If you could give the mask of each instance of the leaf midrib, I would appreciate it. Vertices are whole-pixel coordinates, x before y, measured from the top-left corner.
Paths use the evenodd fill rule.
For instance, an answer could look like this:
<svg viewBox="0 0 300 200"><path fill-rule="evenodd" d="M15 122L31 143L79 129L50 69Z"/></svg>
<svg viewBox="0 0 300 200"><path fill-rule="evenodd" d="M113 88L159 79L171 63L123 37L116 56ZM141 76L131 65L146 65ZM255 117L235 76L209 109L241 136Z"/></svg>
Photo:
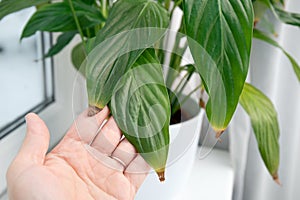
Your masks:
<svg viewBox="0 0 300 200"><path fill-rule="evenodd" d="M145 1L144 6L138 16L136 20L135 21L135 22L132 27L134 27L135 28L137 23L140 19L141 18L143 13L147 7L150 3L150 1L147 2L146 3Z"/></svg>
<svg viewBox="0 0 300 200"><path fill-rule="evenodd" d="M223 22L222 18L224 18L224 16L222 12L221 1L222 0L218 0L218 9L220 18L220 22L221 38L221 56L220 54L221 60L221 65L225 64L223 63L224 61L223 56L224 58L224 44L225 46L224 41L225 41L224 36L224 31L222 27L223 27Z"/></svg>

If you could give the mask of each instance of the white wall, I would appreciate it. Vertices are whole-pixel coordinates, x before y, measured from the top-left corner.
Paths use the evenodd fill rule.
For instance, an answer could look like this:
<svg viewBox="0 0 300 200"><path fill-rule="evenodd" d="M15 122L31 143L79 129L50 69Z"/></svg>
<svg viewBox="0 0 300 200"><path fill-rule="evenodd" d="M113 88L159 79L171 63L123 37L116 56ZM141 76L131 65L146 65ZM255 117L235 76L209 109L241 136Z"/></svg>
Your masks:
<svg viewBox="0 0 300 200"><path fill-rule="evenodd" d="M281 157L280 162L279 174L282 186L275 184L262 162L256 144L253 134L251 134L246 172L244 198L246 200L264 200L268 199L281 200L283 199L288 200L300 199L300 192L299 188L300 182L300 174L298 171L300 168L300 160L298 159L300 151L300 96L300 85L289 62L286 58L280 51L276 50L269 46L260 42L254 42L251 75L252 83L267 94L273 101L278 112L278 116L279 120L281 133L280 142L281 147L280 152ZM286 25L282 25L279 30L279 36L278 40L284 48L294 56L299 64L300 60L300 29ZM289 11L300 12L300 0L291 0L286 3L286 7Z"/></svg>

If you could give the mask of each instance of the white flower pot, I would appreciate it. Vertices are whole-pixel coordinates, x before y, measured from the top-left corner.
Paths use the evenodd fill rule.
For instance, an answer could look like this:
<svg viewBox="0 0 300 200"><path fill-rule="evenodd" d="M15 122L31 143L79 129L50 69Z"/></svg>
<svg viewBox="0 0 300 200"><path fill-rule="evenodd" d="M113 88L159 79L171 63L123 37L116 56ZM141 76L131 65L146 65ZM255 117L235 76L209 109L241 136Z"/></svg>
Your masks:
<svg viewBox="0 0 300 200"><path fill-rule="evenodd" d="M180 195L183 190L184 189L190 175L197 151L198 143L200 136L200 129L201 129L204 111L199 109L198 104L194 100L190 99L183 105L183 110L188 113L191 118L181 123L170 126L170 146L165 177L167 178L163 183L159 182L158 178L155 172L151 171L139 190L136 196L135 200L154 200L158 199L167 200L173 200Z"/></svg>

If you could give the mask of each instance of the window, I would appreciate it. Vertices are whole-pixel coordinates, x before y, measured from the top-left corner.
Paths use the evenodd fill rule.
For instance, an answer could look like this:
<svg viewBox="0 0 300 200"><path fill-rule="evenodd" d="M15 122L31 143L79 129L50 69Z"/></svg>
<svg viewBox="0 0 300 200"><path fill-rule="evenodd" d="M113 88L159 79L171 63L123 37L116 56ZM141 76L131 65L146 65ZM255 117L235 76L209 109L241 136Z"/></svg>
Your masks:
<svg viewBox="0 0 300 200"><path fill-rule="evenodd" d="M19 42L20 33L25 23L34 10L32 8L8 16L0 21L0 92L1 92L0 105L0 199L5 199L6 184L5 175L9 165L17 153L21 145L25 135L26 129L24 122L24 115L28 112L36 112L46 123L50 132L50 148L54 146L63 136L73 120L73 115L77 115L86 105L86 101L81 101L82 97L81 88L83 92L85 88L81 83L73 94L74 83L77 73L72 66L70 56L70 48L67 48L58 55L50 59L42 59L42 52L46 52L52 42L51 35L39 33L32 37ZM53 34L53 41L57 39L57 34ZM76 45L76 40L71 44ZM77 99L73 104L72 99ZM14 56L8 56L9 53Z"/></svg>
<svg viewBox="0 0 300 200"><path fill-rule="evenodd" d="M49 34L41 33L37 34L33 37L27 38L21 41L19 39L22 32L22 28L34 10L32 9L27 9L3 19L0 23L1 30L0 35L0 89L2 98L0 98L0 139L4 137L18 127L24 122L24 115L30 111L38 112L50 103L54 101L53 84L53 64L51 59L43 59L43 53L50 47L51 37Z"/></svg>

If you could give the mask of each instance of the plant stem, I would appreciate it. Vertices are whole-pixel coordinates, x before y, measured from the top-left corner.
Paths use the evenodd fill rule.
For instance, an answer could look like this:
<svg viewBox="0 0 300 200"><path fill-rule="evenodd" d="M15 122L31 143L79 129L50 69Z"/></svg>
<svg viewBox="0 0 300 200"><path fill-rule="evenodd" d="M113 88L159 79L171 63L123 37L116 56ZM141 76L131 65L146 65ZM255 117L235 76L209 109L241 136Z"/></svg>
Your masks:
<svg viewBox="0 0 300 200"><path fill-rule="evenodd" d="M107 0L102 0L101 3L102 13L105 18L107 18L108 13L107 12Z"/></svg>
<svg viewBox="0 0 300 200"><path fill-rule="evenodd" d="M73 5L72 0L68 0L70 5L70 6L73 16L74 19L78 30L83 44L85 45L83 46L87 46L85 44L84 35L80 25L79 21L75 12L74 6ZM86 52L85 53L86 55Z"/></svg>
<svg viewBox="0 0 300 200"><path fill-rule="evenodd" d="M179 41L177 42L175 42L172 52L177 52L171 54L171 57L169 65L169 69L167 73L166 83L170 88L173 84L177 76L177 74L179 70L182 59L183 54L185 51L187 47L187 45L186 45L182 48L179 47Z"/></svg>
<svg viewBox="0 0 300 200"><path fill-rule="evenodd" d="M200 84L187 95L185 97L181 102L180 100L180 104L179 104L174 107L173 106L172 115L176 113L185 102L189 99L192 94L202 87L202 84Z"/></svg>
<svg viewBox="0 0 300 200"><path fill-rule="evenodd" d="M182 80L184 81L184 83L178 92L174 90L175 95L177 93L179 95L181 95L186 86L193 74L193 72L191 73L187 73L186 76L187 74L187 78ZM172 99L171 103L172 102L171 106L172 105L175 104L176 100L175 102L176 99Z"/></svg>
<svg viewBox="0 0 300 200"><path fill-rule="evenodd" d="M182 78L177 86L173 91L174 92L170 92L169 95L169 96L171 107L174 107L174 105L176 102L176 94L178 94L177 91L178 90L180 86L188 75L188 73L184 75L183 78Z"/></svg>
<svg viewBox="0 0 300 200"><path fill-rule="evenodd" d="M165 57L165 52L163 47L166 39L166 36L164 36L164 37L160 39L157 43L158 44L157 47L157 56L160 62L160 64L164 65Z"/></svg>
<svg viewBox="0 0 300 200"><path fill-rule="evenodd" d="M91 36L90 29L85 30L87 31L87 37L90 38Z"/></svg>
<svg viewBox="0 0 300 200"><path fill-rule="evenodd" d="M169 87L171 87L174 81L177 76L174 70L177 71L180 66L181 60L182 60L182 56L185 51L187 47L187 44L182 48L179 47L180 42L181 38L179 35L182 31L183 29L183 25L182 21L183 19L182 17L180 27L177 33L176 32L175 43L173 46L173 48L172 52L176 52L182 55L178 55L174 53L171 54L171 59L169 65L169 69L167 73L166 84ZM179 50L180 48L180 52Z"/></svg>
<svg viewBox="0 0 300 200"><path fill-rule="evenodd" d="M186 73L182 78L177 86L174 90L174 93L176 93L176 92L182 84L185 79L189 76L189 73Z"/></svg>

